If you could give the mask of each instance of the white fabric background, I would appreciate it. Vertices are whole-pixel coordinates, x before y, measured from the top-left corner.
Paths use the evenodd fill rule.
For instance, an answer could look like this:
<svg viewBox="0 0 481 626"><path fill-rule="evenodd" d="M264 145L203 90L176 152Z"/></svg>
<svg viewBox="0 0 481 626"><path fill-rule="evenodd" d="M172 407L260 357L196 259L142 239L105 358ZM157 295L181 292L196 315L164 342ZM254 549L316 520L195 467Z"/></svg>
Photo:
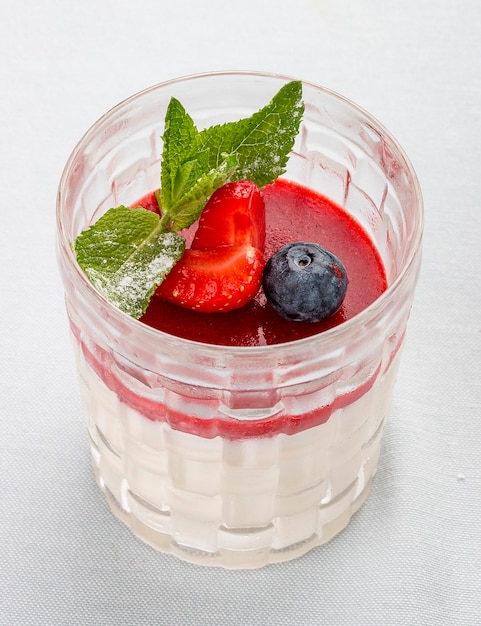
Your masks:
<svg viewBox="0 0 481 626"><path fill-rule="evenodd" d="M0 625L321 625L481 625L481 167L481 5L478 0L246 0L242 2L181 0L85 0L81 2L18 0L2 0L0 7L0 187L2 198L0 225L1 318L0 325ZM325 85L356 101L384 123L406 149L419 175L425 196L426 223L424 263L379 469L369 500L344 532L333 541L296 561L248 572L201 569L157 553L136 540L110 513L92 476L54 249L54 217L56 188L64 162L82 134L102 113L125 97L155 83L188 73L226 69L255 69L288 74Z"/></svg>

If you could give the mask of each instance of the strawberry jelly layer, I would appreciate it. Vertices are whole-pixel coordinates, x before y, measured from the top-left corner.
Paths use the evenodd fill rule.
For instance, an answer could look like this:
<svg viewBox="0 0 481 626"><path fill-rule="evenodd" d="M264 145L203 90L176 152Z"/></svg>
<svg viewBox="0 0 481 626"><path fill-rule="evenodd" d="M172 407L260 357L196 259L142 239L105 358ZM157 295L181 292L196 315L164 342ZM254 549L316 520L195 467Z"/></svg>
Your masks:
<svg viewBox="0 0 481 626"><path fill-rule="evenodd" d="M160 401L152 400L152 389L149 388L150 397L142 396L140 387L138 393L133 387L140 385L135 379L130 387L115 373L117 368L110 353L97 346L92 352L81 339L81 334L71 322L71 329L79 344L85 360L109 389L116 394L119 400L151 421L167 422L173 429L210 439L218 436L230 440L269 437L280 433L291 435L327 422L333 412L350 405L358 400L372 388L379 373L379 367L372 371L362 383L345 393L338 394L333 401L301 414L291 415L287 413L280 413L268 418L241 420L219 412L216 417L205 418L176 410ZM392 358L398 353L395 348ZM185 401L190 401L186 395Z"/></svg>
<svg viewBox="0 0 481 626"><path fill-rule="evenodd" d="M226 313L200 313L179 307L154 297L142 319L144 323L175 336L211 344L243 346L278 344L314 335L340 324L363 310L379 297L386 288L387 284L384 268L378 253L367 234L351 216L327 198L307 188L285 180L280 179L263 189L266 209L266 260L282 246L292 241L308 241L318 243L338 256L346 267L349 283L345 299L340 310L328 320L313 324L287 321L276 314L267 302L261 288L255 299L243 308ZM151 210L157 210L154 194L149 194L137 203Z"/></svg>

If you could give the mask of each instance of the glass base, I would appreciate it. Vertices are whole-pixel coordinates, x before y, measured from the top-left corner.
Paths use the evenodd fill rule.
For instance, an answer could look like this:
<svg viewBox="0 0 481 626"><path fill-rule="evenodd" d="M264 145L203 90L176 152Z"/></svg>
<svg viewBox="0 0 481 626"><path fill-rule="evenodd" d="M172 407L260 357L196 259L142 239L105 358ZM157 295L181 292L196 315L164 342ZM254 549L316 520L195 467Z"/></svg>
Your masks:
<svg viewBox="0 0 481 626"><path fill-rule="evenodd" d="M357 482L337 498L326 505L319 507L317 519L317 530L308 538L279 549L272 548L271 542L274 531L274 523L265 528L259 528L230 530L226 528L219 528L219 538L221 542L223 534L235 541L226 541L224 546L214 552L200 549L178 542L168 530L168 515L145 503L141 503L130 493L130 503L137 501L130 511L124 508L108 488L100 475L98 467L94 463L94 470L97 482L105 494L111 510L119 520L126 524L137 537L155 549L164 553L171 554L189 563L204 566L221 567L227 569L256 569L270 564L288 561L301 556L318 546L325 544L341 532L364 503L369 493L375 468L369 481L365 483L361 492L353 499L353 493L358 492Z"/></svg>

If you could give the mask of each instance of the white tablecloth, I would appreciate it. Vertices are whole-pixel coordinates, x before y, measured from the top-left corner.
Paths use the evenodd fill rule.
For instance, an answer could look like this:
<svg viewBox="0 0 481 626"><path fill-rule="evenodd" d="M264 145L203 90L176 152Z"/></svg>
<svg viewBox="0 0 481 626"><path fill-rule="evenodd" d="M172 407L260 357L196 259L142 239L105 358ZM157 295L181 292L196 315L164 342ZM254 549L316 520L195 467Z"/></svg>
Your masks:
<svg viewBox="0 0 481 626"><path fill-rule="evenodd" d="M385 0L171 1L84 0L76 3L57 0L2 0L0 50L0 173L2 204L0 227L1 320L0 471L0 624L5 625L204 624L235 625L481 625L481 61L481 5L478 0ZM112 516L93 479L54 249L56 187L64 163L82 133L106 110L129 95L155 83L188 73L226 69L252 69L288 74L325 85L354 100L382 121L405 147L419 175L425 196L426 222L424 263L378 472L368 501L341 536L296 561L249 572L199 568L158 553L138 541Z"/></svg>

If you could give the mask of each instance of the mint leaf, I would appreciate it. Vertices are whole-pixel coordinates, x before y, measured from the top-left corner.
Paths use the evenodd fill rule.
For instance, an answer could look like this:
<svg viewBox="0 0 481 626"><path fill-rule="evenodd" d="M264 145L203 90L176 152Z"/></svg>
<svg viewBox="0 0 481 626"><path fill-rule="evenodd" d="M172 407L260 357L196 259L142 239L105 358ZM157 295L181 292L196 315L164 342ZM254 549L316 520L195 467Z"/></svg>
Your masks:
<svg viewBox="0 0 481 626"><path fill-rule="evenodd" d="M163 147L161 177L161 197L162 209L167 212L172 209L176 197L185 185L178 173L186 161L190 161L193 166L195 160L186 158L190 153L198 132L192 119L187 113L181 103L176 98L171 98L165 117L165 125L163 138Z"/></svg>
<svg viewBox="0 0 481 626"><path fill-rule="evenodd" d="M235 175L236 180L246 179L254 182L261 187L272 182L285 172L288 156L298 132L304 109L302 98L302 82L292 81L282 87L269 104L248 118L237 121L211 127L200 132L196 142L200 151L208 149L211 159L209 164L212 169L217 166L219 155L226 153L235 153L238 159L238 165Z"/></svg>
<svg viewBox="0 0 481 626"><path fill-rule="evenodd" d="M78 263L94 286L110 301L124 312L138 319L144 313L155 290L182 255L185 247L185 239L173 231L162 231L158 215L140 207L134 209L122 206L111 209L87 230L82 232L76 239L74 246Z"/></svg>

